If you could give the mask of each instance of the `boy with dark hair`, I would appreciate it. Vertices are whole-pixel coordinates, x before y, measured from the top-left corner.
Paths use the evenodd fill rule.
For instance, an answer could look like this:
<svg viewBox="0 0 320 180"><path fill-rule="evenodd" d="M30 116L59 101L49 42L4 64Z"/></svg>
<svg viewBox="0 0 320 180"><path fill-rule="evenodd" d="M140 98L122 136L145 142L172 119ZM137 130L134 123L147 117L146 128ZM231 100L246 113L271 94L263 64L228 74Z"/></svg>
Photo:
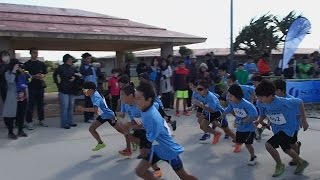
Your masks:
<svg viewBox="0 0 320 180"><path fill-rule="evenodd" d="M230 129L228 126L228 123L226 119L222 117L223 109L219 102L218 98L211 92L208 90L209 86L209 83L205 81L200 81L197 87L197 90L203 99L203 101L202 102L195 100L193 102L194 104L203 109L203 116L201 116L201 123L200 128L204 131L214 135L213 139L212 144L217 144L221 135L221 132L217 131L209 126L211 123L217 127L218 127L224 130L225 134L230 135L234 141L235 139L235 135Z"/></svg>
<svg viewBox="0 0 320 180"><path fill-rule="evenodd" d="M254 88L253 86L245 85L240 85L241 88L244 94L244 99L245 99L250 102L254 102L253 101L255 95L254 92ZM235 75L230 75L227 79L227 83L229 87L234 84L237 84L237 80Z"/></svg>
<svg viewBox="0 0 320 180"><path fill-rule="evenodd" d="M189 71L185 66L184 62L183 61L179 61L179 65L178 66L174 72L173 79L173 83L174 89L176 92L176 116L180 116L179 108L180 104L180 100L184 101L183 102L183 114L187 116L191 115L187 111L186 107L187 108L188 90L188 81Z"/></svg>
<svg viewBox="0 0 320 180"><path fill-rule="evenodd" d="M142 112L141 115L142 123L146 131L146 139L141 144L141 146L144 146L149 149L147 156L142 159L139 164L136 168L136 175L144 179L149 180L157 179L148 169L154 164L161 160L167 161L171 165L173 169L176 173L181 179L190 180L194 180L198 178L188 174L184 169L182 162L179 156L184 150L180 145L175 142L169 134L168 127L165 126L163 119L158 111L154 105L154 99L156 95L151 84L147 82L141 82L136 91L135 94L136 103L138 107ZM152 145L153 141L158 141L158 145Z"/></svg>
<svg viewBox="0 0 320 180"><path fill-rule="evenodd" d="M83 89L82 89L85 96L90 97L93 104L93 107L89 108L85 108L81 106L77 106L76 110L80 112L89 112L96 113L99 115L94 122L90 125L89 130L93 137L97 140L98 144L91 150L93 151L97 151L105 147L107 147L106 146L101 139L99 133L95 130L99 127L106 122L107 122L118 131L118 132L123 133L123 131L120 125L121 124L118 124L113 111L109 109L103 96L102 97L96 89L97 88L94 82L92 82L88 81L83 84Z"/></svg>
<svg viewBox="0 0 320 180"><path fill-rule="evenodd" d="M296 130L293 137L292 136L291 143L291 148L296 151L296 152L299 156L300 152L301 143L302 142L298 141L298 133L300 129L300 124L301 124L300 117L300 109L297 113L297 118ZM281 79L276 79L278 80L274 80L273 83L274 84L276 89L275 94L277 96L287 98L294 98L294 97L286 93L286 81L285 81ZM291 166L295 166L298 164L293 160L289 162L290 167ZM303 119L301 119L301 120L305 120Z"/></svg>
<svg viewBox="0 0 320 180"><path fill-rule="evenodd" d="M306 131L309 125L307 123L303 104L302 100L297 98L282 98L275 95L276 88L271 81L264 80L256 87L255 91L258 99L257 106L259 109L259 118L254 124L264 124L263 120L267 117L271 125L274 135L267 141L265 145L267 150L276 162L276 167L274 172L273 177L277 177L283 174L285 170L285 166L282 162L279 153L276 149L280 146L284 152L290 156L297 163L297 167L294 173L296 175L301 175L306 167L310 164L301 158L291 147L290 143L293 136L296 130L297 121L296 121L298 110L300 107L301 120L302 118L301 125Z"/></svg>
<svg viewBox="0 0 320 180"><path fill-rule="evenodd" d="M248 163L248 165L255 165L256 163L256 157L255 155L253 146L252 146L255 133L255 128L253 123L256 119L258 117L258 113L254 105L250 102L244 99L244 95L242 90L240 86L238 84L234 84L229 87L228 91L228 95L229 103L223 114L225 117L225 114L231 113L236 117L235 121L235 125L237 129L236 136L236 145L234 150L235 154L241 151L241 145L244 143L250 154L250 159Z"/></svg>

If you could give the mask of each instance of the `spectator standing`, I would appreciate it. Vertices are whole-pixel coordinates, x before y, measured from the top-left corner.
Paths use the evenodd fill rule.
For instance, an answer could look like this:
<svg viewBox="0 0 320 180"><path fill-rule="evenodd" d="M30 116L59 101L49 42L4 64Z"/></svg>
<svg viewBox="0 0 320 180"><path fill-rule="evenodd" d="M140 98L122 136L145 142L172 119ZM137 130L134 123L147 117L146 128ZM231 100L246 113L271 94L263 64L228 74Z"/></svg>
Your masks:
<svg viewBox="0 0 320 180"><path fill-rule="evenodd" d="M111 98L111 103L113 112L117 112L118 108L118 102L120 99L120 87L118 81L119 77L119 71L116 69L112 69L111 72L112 76L108 81L108 88L110 92Z"/></svg>
<svg viewBox="0 0 320 180"><path fill-rule="evenodd" d="M179 65L174 72L174 81L173 79L174 88L176 92L176 99L177 97L176 104L176 116L180 116L179 108L180 102L181 99L183 102L183 110L184 110L183 114L187 116L189 116L189 114L186 109L188 96L188 88L189 90L188 83L189 71L185 66L184 61L180 61L179 64Z"/></svg>
<svg viewBox="0 0 320 180"><path fill-rule="evenodd" d="M252 56L248 55L247 58L246 64L245 62L244 65L244 69L248 71L249 75L249 79L251 79L252 76L257 74L258 73L258 69L256 63L255 65L254 60Z"/></svg>
<svg viewBox="0 0 320 180"><path fill-rule="evenodd" d="M263 76L269 76L269 75L271 71L268 61L269 55L270 54L264 53L260 59L258 61L257 65L259 72L260 75Z"/></svg>
<svg viewBox="0 0 320 180"><path fill-rule="evenodd" d="M80 67L80 72L83 77L85 82L93 82L97 87L97 73L96 69L92 64L92 55L88 53L84 53L83 55L82 53L82 63ZM94 113L92 112L85 112L84 110L84 121L88 123L90 123L94 121ZM91 99L89 96L85 96L85 108L92 108L93 106Z"/></svg>
<svg viewBox="0 0 320 180"><path fill-rule="evenodd" d="M297 65L298 77L300 79L307 79L311 78L311 77L313 73L313 67L311 63L309 63L309 59L308 56L304 56L301 60L301 62Z"/></svg>
<svg viewBox="0 0 320 180"><path fill-rule="evenodd" d="M53 76L54 83L56 84L59 92L60 110L60 119L61 117L60 123L60 127L66 129L70 129L70 127L75 127L78 125L73 122L73 117L75 98L75 94L76 96L78 92L77 89L79 88L75 88L75 84L76 82L81 76L73 65L74 59L70 54L65 54L63 57L63 64L61 65L54 71Z"/></svg>
<svg viewBox="0 0 320 180"><path fill-rule="evenodd" d="M166 111L169 107L170 109L170 100L171 94L173 90L173 88L171 84L171 78L173 73L171 68L169 65L168 60L162 59L161 66L161 70L160 87L161 100L163 103L164 108Z"/></svg>
<svg viewBox="0 0 320 180"><path fill-rule="evenodd" d="M25 70L28 71L32 78L28 85L29 91L29 99L27 111L26 115L27 129L29 130L33 130L33 114L34 106L37 106L38 117L40 126L46 127L48 126L44 121L44 94L46 86L44 79L47 73L47 67L45 63L37 59L38 57L38 49L34 47L30 49L31 59L27 61L24 65Z"/></svg>
<svg viewBox="0 0 320 180"><path fill-rule="evenodd" d="M2 119L2 111L4 102L6 97L7 89L7 84L5 78L5 72L7 71L8 65L10 61L10 55L8 51L1 51L0 54L0 119Z"/></svg>
<svg viewBox="0 0 320 180"><path fill-rule="evenodd" d="M236 78L237 79L239 84L241 85L245 85L247 84L249 79L249 75L248 70L247 72L244 68L244 65L240 63L239 65L238 63L238 67L234 74L235 74Z"/></svg>
<svg viewBox="0 0 320 180"><path fill-rule="evenodd" d="M7 70L5 74L5 78L7 83L7 92L3 110L3 118L6 126L8 130L8 138L13 139L13 140L17 139L17 135L21 137L27 137L27 134L23 131L25 112L27 104L26 98L28 93L26 92L27 86L27 81L25 78L24 85L22 80L24 75L24 71L21 67L20 62L16 59L11 59ZM13 130L14 124L14 120L17 120L18 128L18 133L16 136ZM19 88L19 91L16 89Z"/></svg>
<svg viewBox="0 0 320 180"><path fill-rule="evenodd" d="M137 64L136 71L138 76L143 73L148 72L148 67L146 63L145 64L143 57L141 60L140 58L140 62Z"/></svg>
<svg viewBox="0 0 320 180"><path fill-rule="evenodd" d="M153 81L154 86L155 86L156 93L158 96L159 92L160 84L160 79L161 71L159 61L157 57L154 57L152 60L148 71L149 77L150 80Z"/></svg>

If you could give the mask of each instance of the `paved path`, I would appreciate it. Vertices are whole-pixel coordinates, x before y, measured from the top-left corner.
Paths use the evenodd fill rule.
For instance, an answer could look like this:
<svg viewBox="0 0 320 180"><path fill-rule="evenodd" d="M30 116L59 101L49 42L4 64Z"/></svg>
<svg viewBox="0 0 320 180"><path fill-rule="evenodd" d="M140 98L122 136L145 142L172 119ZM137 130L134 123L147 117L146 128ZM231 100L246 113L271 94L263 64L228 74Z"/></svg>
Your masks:
<svg viewBox="0 0 320 180"><path fill-rule="evenodd" d="M88 131L88 124L80 122L81 117L77 116L79 126L68 130L58 128L58 118L53 118L48 120L50 127L47 128L39 127L32 131L25 131L29 134L29 138L20 138L15 141L11 141L6 138L6 130L1 121L0 134L0 180L102 180L134 180L138 179L134 173L134 169L139 161L135 159L124 159L117 154L117 151L124 148L124 141L122 136L106 124L99 130L108 146L97 152L92 152L91 149L95 144ZM266 180L273 179L271 176L274 170L274 162L264 148L264 142L271 136L271 132L265 132L262 141L254 144L255 149L258 157L258 164L253 167L247 166L248 154L245 148L239 155L232 152L233 147L231 141L222 139L220 143L216 145L206 144L200 144L198 140L201 134L197 124L196 125L194 115L187 118L183 117L177 119L179 127L175 133L175 139L186 148L182 156L185 168L190 172L202 180L229 180L233 179L254 180ZM309 131L300 133L299 137L302 142L302 148L301 153L304 158L310 162L310 166L305 170L305 175L301 176L293 176L294 168L286 165L286 172L282 177L276 179L320 179L320 119L314 118L309 118L310 127ZM178 178L171 169L164 161L158 165L163 169L164 174L163 179L174 180ZM286 164L290 161L289 157L281 152L282 158ZM320 117L319 114L314 112L309 116Z"/></svg>

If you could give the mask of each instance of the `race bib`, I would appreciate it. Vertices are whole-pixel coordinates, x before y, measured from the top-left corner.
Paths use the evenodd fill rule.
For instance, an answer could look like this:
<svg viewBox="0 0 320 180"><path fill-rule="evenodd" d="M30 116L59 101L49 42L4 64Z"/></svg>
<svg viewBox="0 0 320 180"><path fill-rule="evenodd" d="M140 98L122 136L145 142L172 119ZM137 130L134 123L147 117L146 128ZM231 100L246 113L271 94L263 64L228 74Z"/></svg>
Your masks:
<svg viewBox="0 0 320 180"><path fill-rule="evenodd" d="M244 109L234 108L233 107L234 114L235 112L236 117L244 118L247 117L247 114L245 110Z"/></svg>
<svg viewBox="0 0 320 180"><path fill-rule="evenodd" d="M285 124L286 122L286 120L282 113L279 114L267 115L269 121L274 124L279 125Z"/></svg>

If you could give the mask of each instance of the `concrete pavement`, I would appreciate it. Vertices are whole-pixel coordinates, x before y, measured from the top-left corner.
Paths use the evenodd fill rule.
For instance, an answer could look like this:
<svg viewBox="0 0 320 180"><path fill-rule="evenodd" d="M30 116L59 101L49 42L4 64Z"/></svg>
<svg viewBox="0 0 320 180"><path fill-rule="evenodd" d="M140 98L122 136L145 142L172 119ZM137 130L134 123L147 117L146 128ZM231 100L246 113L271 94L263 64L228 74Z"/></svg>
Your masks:
<svg viewBox="0 0 320 180"><path fill-rule="evenodd" d="M139 161L134 158L130 159L126 159L118 155L117 151L125 147L125 142L123 136L118 133L107 123L102 127L98 129L107 145L107 147L97 152L92 152L91 149L96 143L91 136L88 131L89 124L81 122L81 116L75 116L78 122L78 126L69 130L58 128L58 118L54 118L48 119L49 128L39 127L32 131L25 130L30 137L24 138L20 138L14 141L7 139L7 132L1 121L0 136L0 180L74 180L133 180L140 179L135 176L134 169ZM286 166L286 173L279 178L271 178L275 164L271 157L264 148L264 142L272 135L270 131L265 131L262 142L254 142L258 164L252 167L247 165L247 161L249 156L247 151L244 147L241 153L236 154L232 152L233 149L231 140L222 139L217 145L208 144L200 144L198 140L201 136L201 132L196 123L194 113L192 116L176 118L178 122L178 129L174 133L176 141L184 146L185 151L181 156L186 170L202 180L221 180L244 179L249 180L290 179L320 179L320 143L319 139L320 135L320 119L314 118L309 118L310 130L299 133L299 138L302 142L302 146L301 153L302 157L309 161L310 165L305 171L304 176L297 176L293 175L294 167ZM174 180L178 178L167 163L162 162L158 165L162 168L164 175L162 179ZM281 152L282 160L286 165L290 160L288 156ZM308 116L319 117L319 113L311 112ZM134 157L139 154L135 152Z"/></svg>

